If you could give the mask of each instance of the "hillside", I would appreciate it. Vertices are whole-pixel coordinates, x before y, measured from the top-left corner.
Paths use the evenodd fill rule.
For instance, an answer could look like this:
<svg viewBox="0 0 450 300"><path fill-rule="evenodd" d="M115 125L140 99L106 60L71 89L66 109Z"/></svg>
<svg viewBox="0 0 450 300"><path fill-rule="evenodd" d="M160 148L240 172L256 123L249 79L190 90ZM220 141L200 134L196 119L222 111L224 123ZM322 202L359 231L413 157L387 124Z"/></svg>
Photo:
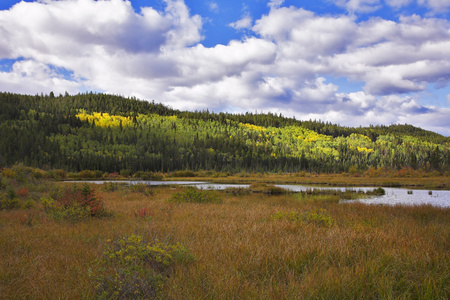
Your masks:
<svg viewBox="0 0 450 300"><path fill-rule="evenodd" d="M398 169L403 168L448 171L450 158L450 138L409 125L376 126L352 128L316 121L301 121L273 114L237 114L178 111L157 103L104 94L52 95L29 96L0 92L0 166L10 166L17 163L43 168L63 169L67 171L98 170L105 172L117 172L125 170L133 173L139 171L167 172L178 170L212 170L226 172L296 172L303 171L323 173L332 173L364 171L370 168Z"/></svg>

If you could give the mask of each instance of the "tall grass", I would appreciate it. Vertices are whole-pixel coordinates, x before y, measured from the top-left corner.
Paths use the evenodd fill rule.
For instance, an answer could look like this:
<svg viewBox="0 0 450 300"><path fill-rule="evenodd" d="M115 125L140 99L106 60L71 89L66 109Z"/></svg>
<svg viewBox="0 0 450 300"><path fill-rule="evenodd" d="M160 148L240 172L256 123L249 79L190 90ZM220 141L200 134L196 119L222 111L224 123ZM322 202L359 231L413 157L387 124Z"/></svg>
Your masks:
<svg viewBox="0 0 450 300"><path fill-rule="evenodd" d="M88 275L98 259L102 258L108 240L137 235L150 236L167 244L182 244L194 259L188 263L176 263L170 270L160 291L160 298L167 299L350 299L356 298L373 299L405 298L416 299L448 299L450 295L450 210L428 206L411 207L403 206L370 206L359 203L338 204L334 195L306 195L286 194L278 195L221 193L222 204L179 202L169 201L173 195L185 193L186 188L158 187L147 193L125 188L101 191L105 210L114 213L113 217L103 219L87 218L76 223L56 221L47 218L39 203L30 208L0 211L0 294L2 299L92 299L96 297L94 283ZM273 218L278 212L297 212L302 221L296 222L281 218ZM152 218L145 218L136 213L145 210ZM26 221L32 217L31 225Z"/></svg>

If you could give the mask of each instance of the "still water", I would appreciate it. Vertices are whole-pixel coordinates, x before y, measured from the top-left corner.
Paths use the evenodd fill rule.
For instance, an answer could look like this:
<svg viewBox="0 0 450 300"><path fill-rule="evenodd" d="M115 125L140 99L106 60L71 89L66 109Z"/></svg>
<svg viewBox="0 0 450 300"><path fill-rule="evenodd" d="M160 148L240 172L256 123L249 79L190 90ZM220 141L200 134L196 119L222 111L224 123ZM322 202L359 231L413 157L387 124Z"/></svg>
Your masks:
<svg viewBox="0 0 450 300"><path fill-rule="evenodd" d="M368 204L402 205L420 205L427 204L440 207L450 207L450 191L446 190L412 190L401 188L384 188L385 192L385 195L379 196L373 196L369 198L359 200L347 201L342 202L360 202ZM248 188L249 184L228 184L201 182L188 181L88 181L91 183L102 184L107 182L137 184L143 184L155 186L160 185L183 185L194 186L201 189L223 190L231 187L236 188ZM297 192L304 192L313 189L329 189L345 191L350 189L357 191L359 190L364 191L373 190L375 187L348 188L350 187L317 187L302 185L286 185L275 185L287 190Z"/></svg>

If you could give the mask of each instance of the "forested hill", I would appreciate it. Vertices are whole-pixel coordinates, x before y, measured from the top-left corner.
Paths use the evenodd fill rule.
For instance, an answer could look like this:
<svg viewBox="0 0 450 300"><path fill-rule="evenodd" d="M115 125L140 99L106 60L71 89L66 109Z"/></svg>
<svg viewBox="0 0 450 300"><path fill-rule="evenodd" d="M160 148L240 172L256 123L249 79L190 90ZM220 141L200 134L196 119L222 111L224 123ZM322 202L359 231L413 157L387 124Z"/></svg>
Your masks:
<svg viewBox="0 0 450 300"><path fill-rule="evenodd" d="M353 170L364 171L370 168L398 169L403 168L448 171L450 158L450 138L409 125L376 126L352 128L316 121L301 121L274 114L240 114L212 113L208 111L192 112L175 110L158 103L103 94L53 95L40 95L32 96L7 93L0 93L0 167L21 163L35 167L61 169L69 171L96 170L111 172L126 170L132 172L143 171L208 170L238 172L297 172L301 171L338 173Z"/></svg>

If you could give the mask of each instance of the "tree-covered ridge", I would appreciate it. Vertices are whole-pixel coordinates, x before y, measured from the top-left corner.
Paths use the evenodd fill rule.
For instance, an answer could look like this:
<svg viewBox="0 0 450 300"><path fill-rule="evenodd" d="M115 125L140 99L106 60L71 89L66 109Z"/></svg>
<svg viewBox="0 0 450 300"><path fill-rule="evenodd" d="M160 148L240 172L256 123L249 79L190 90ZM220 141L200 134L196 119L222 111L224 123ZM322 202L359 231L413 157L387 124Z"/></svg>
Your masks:
<svg viewBox="0 0 450 300"><path fill-rule="evenodd" d="M301 121L272 114L236 114L201 112L183 112L171 109L159 104L104 94L81 94L73 96L36 95L30 96L2 93L0 97L0 166L22 162L28 165L39 167L61 168L70 171L79 171L85 169L113 172L126 169L133 172L144 171L207 170L238 172L297 172L303 170L313 172L346 172L351 169L364 171L369 168L387 168L398 169L405 167L428 170L449 170L450 146L449 138L408 125L397 125L388 127L374 126L363 128L349 128L322 122Z"/></svg>

